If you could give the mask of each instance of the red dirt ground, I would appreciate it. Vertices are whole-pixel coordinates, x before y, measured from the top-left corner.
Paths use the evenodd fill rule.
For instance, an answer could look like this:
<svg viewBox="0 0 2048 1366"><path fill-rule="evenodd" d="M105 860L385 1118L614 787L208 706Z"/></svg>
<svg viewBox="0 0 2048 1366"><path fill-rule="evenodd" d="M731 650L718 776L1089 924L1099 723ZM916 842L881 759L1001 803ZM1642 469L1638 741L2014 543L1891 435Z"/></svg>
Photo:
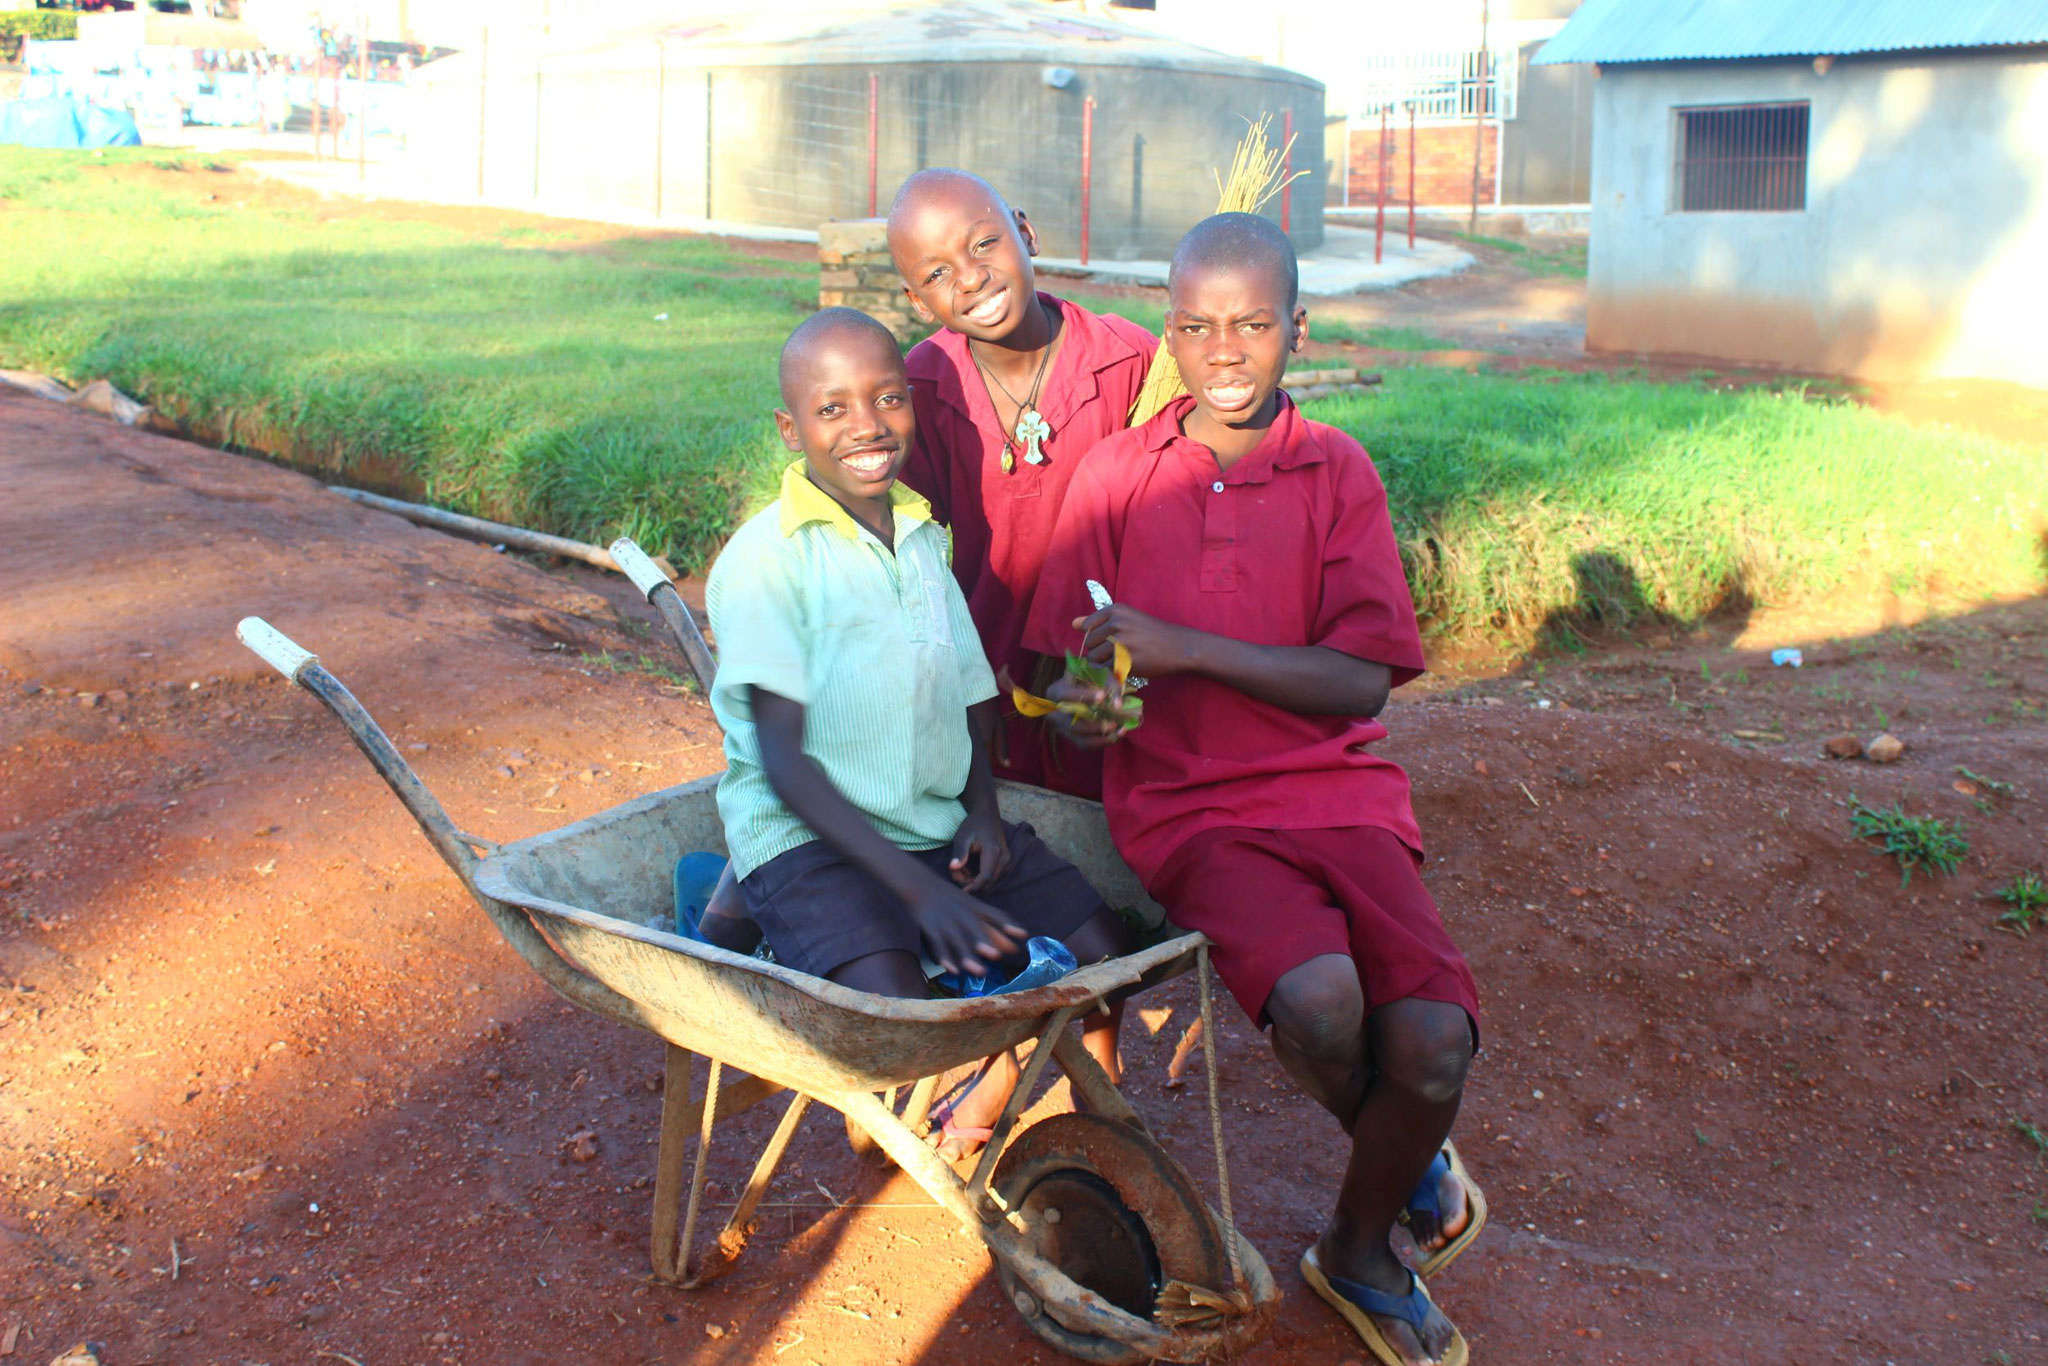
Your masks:
<svg viewBox="0 0 2048 1366"><path fill-rule="evenodd" d="M0 1295L0 1353L40 1364L79 1338L103 1342L108 1364L701 1362L845 1365L982 1359L1053 1362L999 1295L986 1255L908 1183L859 1166L831 1115L807 1123L750 1252L730 1278L694 1294L648 1282L645 1251L661 1067L656 1043L563 1005L503 946L329 717L234 643L236 618L264 614L352 685L466 827L497 839L533 833L716 767L717 735L701 702L589 657L668 653L585 578L550 573L344 502L299 475L0 391ZM1776 621L1458 678L1397 702L1387 751L1410 767L1434 853L1428 875L1480 979L1487 1033L1458 1132L1496 1211L1488 1232L1439 1288L1483 1362L2019 1362L2048 1360L2048 1159L2014 1121L2048 1128L2048 937L1995 932L1989 890L2043 855L2048 742L2048 601L1842 638ZM1238 1209L1287 1294L1276 1334L1247 1360L1289 1366L1364 1358L1292 1269L1320 1222L1344 1149L1235 1017L1221 1052ZM1168 1091L1163 1066L1193 1007L1185 981L1148 999L1128 1038L1132 1098L1207 1187L1201 1082ZM1901 886L1891 863L1847 834L1847 795L1963 819L1974 847L1958 875ZM1876 711L1911 747L1891 768L1819 759L1824 733L1878 726ZM767 1106L722 1130L712 1169L725 1199L773 1118ZM1770 670L1761 643L1804 644L1804 670ZM1956 791L1958 764L2014 788ZM564 1140L589 1127L596 1157L573 1161Z"/></svg>

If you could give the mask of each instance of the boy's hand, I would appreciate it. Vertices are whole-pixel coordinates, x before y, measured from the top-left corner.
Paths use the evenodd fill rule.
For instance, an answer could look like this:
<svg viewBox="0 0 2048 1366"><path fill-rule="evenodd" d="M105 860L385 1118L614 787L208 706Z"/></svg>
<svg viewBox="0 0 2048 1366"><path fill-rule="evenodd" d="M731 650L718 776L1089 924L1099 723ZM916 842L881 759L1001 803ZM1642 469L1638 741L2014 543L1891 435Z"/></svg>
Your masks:
<svg viewBox="0 0 2048 1366"><path fill-rule="evenodd" d="M1000 817L996 812L969 810L953 840L950 868L953 881L968 893L975 893L996 883L1008 870L1011 860Z"/></svg>
<svg viewBox="0 0 2048 1366"><path fill-rule="evenodd" d="M1093 663L1111 665L1114 643L1121 642L1130 653L1132 673L1149 677L1187 671L1189 630L1167 623L1119 602L1074 621L1073 625L1084 633L1081 653Z"/></svg>
<svg viewBox="0 0 2048 1366"><path fill-rule="evenodd" d="M1077 717L1062 711L1055 711L1044 718L1053 729L1081 749L1099 749L1116 742L1124 733L1122 726L1105 717ZM1069 677L1063 677L1050 684L1044 696L1054 703L1077 703L1093 708L1105 706L1108 699L1108 689L1086 684Z"/></svg>
<svg viewBox="0 0 2048 1366"><path fill-rule="evenodd" d="M910 908L919 925L927 949L945 971L984 975L986 965L1012 955L1025 940L1025 930L1007 921L1000 912L944 881L934 880L930 891L911 903Z"/></svg>

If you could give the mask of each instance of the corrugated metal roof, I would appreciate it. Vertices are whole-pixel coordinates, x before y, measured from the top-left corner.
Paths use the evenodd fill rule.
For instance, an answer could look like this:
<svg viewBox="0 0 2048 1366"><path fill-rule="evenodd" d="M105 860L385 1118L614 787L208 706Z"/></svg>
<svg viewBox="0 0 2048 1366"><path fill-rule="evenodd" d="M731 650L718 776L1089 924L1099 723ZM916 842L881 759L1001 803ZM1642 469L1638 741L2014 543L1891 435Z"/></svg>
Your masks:
<svg viewBox="0 0 2048 1366"><path fill-rule="evenodd" d="M2048 4L2042 0L1587 0L1535 59L1536 64L1615 63L1834 55L1911 50L2048 44Z"/></svg>

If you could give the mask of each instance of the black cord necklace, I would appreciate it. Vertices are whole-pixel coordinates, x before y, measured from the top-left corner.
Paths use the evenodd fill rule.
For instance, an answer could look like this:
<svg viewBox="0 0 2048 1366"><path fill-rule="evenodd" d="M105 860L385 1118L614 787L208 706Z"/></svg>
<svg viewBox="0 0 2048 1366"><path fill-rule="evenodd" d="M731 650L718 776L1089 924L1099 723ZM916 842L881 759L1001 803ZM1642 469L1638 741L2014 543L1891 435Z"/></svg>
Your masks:
<svg viewBox="0 0 2048 1366"><path fill-rule="evenodd" d="M1014 432L1014 441L1021 450L1026 463L1039 466L1046 461L1039 444L1052 436L1051 428L1037 408L1038 399L1054 346L1049 317L1047 318L1049 337L1027 398L1020 402L970 347L970 352L984 377L1019 409ZM1005 438L1000 466L1006 474L1014 469L1011 439ZM1043 312L1043 301L1037 301Z"/></svg>

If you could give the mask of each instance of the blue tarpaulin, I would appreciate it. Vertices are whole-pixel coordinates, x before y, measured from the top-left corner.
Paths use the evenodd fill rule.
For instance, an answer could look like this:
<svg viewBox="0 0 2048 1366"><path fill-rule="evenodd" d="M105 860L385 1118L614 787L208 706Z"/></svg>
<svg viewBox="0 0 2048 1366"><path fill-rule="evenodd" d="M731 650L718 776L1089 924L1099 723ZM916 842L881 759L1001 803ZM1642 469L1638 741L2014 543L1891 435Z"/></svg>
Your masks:
<svg viewBox="0 0 2048 1366"><path fill-rule="evenodd" d="M41 148L89 148L141 145L141 140L135 120L127 113L63 96L0 102L0 145L17 145Z"/></svg>

